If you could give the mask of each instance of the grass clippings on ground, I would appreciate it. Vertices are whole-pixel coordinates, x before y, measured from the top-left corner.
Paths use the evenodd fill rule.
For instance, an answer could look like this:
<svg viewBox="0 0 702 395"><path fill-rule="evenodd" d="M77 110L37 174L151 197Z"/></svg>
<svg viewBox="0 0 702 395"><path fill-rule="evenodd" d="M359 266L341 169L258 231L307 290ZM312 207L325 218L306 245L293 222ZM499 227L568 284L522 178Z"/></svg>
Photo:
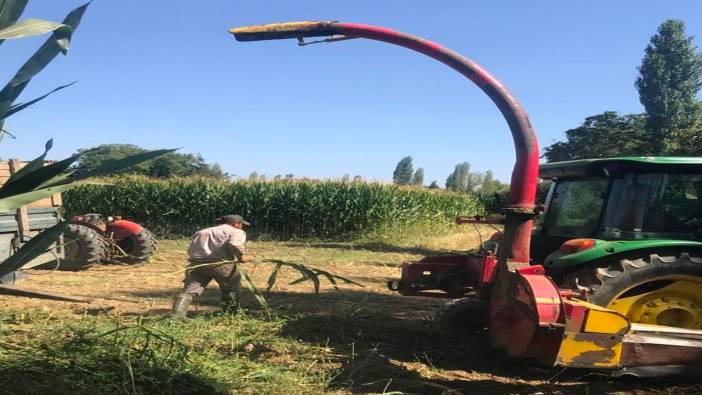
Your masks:
<svg viewBox="0 0 702 395"><path fill-rule="evenodd" d="M339 291L322 281L320 294L315 296L310 282L288 285L300 276L296 270L282 268L274 285L266 296L272 314L270 319L250 294L242 301L247 313L234 316L218 315L219 295L214 283L191 309L189 320L177 321L166 319L174 297L181 289L186 257L187 240L161 241L159 251L150 263L131 266L110 265L96 266L82 273L34 270L21 287L92 298L90 305L0 295L0 394L44 393L49 394L320 394L380 393L395 394L561 394L628 393L645 394L700 393L700 384L613 380L600 372L552 369L499 356L490 347L486 335L478 335L465 344L456 344L441 337L432 323L433 313L442 300L402 297L386 289L385 282L399 275L399 266L403 261L442 251L441 245L454 248L479 242L470 231L439 238L425 237L421 243L396 244L385 241L362 241L355 243L304 242L255 242L249 247L259 257L299 263L333 273L363 284L363 288L339 282ZM273 263L246 264L245 268L258 288L265 291ZM491 232L483 228L483 239Z"/></svg>

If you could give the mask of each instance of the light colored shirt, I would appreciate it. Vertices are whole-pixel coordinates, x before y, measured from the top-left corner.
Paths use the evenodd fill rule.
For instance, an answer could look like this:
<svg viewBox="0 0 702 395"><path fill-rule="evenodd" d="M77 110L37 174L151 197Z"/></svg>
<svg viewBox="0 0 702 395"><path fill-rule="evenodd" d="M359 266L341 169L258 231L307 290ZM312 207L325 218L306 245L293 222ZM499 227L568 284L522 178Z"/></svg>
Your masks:
<svg viewBox="0 0 702 395"><path fill-rule="evenodd" d="M242 230L227 224L224 224L199 230L192 238L188 251L190 261L206 261L231 260L245 254L246 233Z"/></svg>

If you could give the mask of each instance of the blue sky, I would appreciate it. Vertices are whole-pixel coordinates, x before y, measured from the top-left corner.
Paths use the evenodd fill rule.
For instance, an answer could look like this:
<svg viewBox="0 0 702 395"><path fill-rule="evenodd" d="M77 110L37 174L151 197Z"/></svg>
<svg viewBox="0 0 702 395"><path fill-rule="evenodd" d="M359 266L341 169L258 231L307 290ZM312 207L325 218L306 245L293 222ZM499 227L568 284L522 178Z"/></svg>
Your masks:
<svg viewBox="0 0 702 395"><path fill-rule="evenodd" d="M442 185L457 162L469 161L476 172L492 169L499 178L508 181L514 158L512 142L505 121L483 93L448 67L405 49L364 39L298 48L293 40L238 44L226 29L251 24L304 20L335 20L381 25L434 40L480 63L505 83L528 110L542 147L563 138L563 131L581 124L583 118L609 109L627 113L643 111L633 84L646 44L660 23L670 17L685 21L688 35L702 37L702 2L695 0L663 1L436 1L258 1L96 0L91 4L75 37L68 57L59 57L27 87L23 99L35 97L61 84L78 80L76 85L9 119L7 126L18 139L2 141L0 158L37 156L46 139L55 138L53 158L63 158L78 149L105 143L131 143L150 148L183 147L181 152L198 152L230 173L245 177L253 171L270 176L285 174L322 178L360 175L367 179L390 180L396 161L409 154L425 171L427 184L435 179ZM3 59L0 74L5 82L42 42L44 38L6 42L0 49ZM59 20L82 1L32 1L23 16Z"/></svg>

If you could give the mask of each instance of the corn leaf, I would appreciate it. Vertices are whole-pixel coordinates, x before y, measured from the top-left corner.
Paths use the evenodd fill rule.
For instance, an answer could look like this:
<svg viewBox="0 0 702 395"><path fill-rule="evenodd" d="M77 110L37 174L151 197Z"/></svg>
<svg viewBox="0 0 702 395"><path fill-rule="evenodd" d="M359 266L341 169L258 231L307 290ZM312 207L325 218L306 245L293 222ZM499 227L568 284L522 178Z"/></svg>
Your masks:
<svg viewBox="0 0 702 395"><path fill-rule="evenodd" d="M24 10L29 0L0 0L0 29L5 29L12 25L17 21ZM0 40L0 44L5 41Z"/></svg>
<svg viewBox="0 0 702 395"><path fill-rule="evenodd" d="M175 149L164 149L162 150L155 150L129 156L121 159L108 162L89 171L79 174L74 177L70 177L67 181L75 181L93 177L97 177L111 174L115 172L135 165L155 158L159 156L174 152L177 150Z"/></svg>
<svg viewBox="0 0 702 395"><path fill-rule="evenodd" d="M363 285L347 278L333 274L324 270L313 268L309 268L301 264L293 262L289 262L275 259L265 259L261 262L268 262L277 264L275 268L268 280L268 286L267 291L269 291L275 283L277 274L282 266L286 266L296 270L303 276L290 282L289 285L296 285L308 281L312 281L314 285L315 294L319 294L320 286L319 275L324 276L331 283L334 288L338 290L338 285L337 280L340 280L346 283L364 287Z"/></svg>
<svg viewBox="0 0 702 395"><path fill-rule="evenodd" d="M244 284L253 294L258 302L265 310L270 319L270 309L268 304L264 296L262 295L254 284L248 273L240 265L236 265L236 269L239 273Z"/></svg>
<svg viewBox="0 0 702 395"><path fill-rule="evenodd" d="M318 295L320 290L320 282L318 276L312 271L301 265L290 265L301 273L303 277L289 283L291 285L298 284L310 280L313 282L315 295Z"/></svg>
<svg viewBox="0 0 702 395"><path fill-rule="evenodd" d="M67 51L72 33L76 30L80 23L81 18L85 11L89 3L71 11L61 23L71 28L64 28L55 30L50 38L28 59L11 80L0 92L0 113L4 113L8 111L12 104L22 92L33 77L42 70L60 53L64 53Z"/></svg>
<svg viewBox="0 0 702 395"><path fill-rule="evenodd" d="M58 91L68 87L76 83L72 81L72 83L60 86L45 94L28 102L15 105L12 105L9 110L4 113L5 114L0 114L0 120L3 120L16 113L23 110L28 107L44 99L50 95Z"/></svg>
<svg viewBox="0 0 702 395"><path fill-rule="evenodd" d="M28 163L23 167L19 169L13 174L11 176L3 187L7 187L8 185L18 181L26 175L44 166L44 162L49 150L53 147L53 139L51 139L46 142L45 146L45 150L42 155L41 155Z"/></svg>
<svg viewBox="0 0 702 395"><path fill-rule="evenodd" d="M299 284L305 281L311 280L314 284L315 294L319 294L320 283L318 277L314 272L303 265L296 263L273 259L266 259L262 261L265 261L278 264L290 267L298 271L302 276L302 277L289 283L291 285ZM274 283L276 278L272 276L272 283L269 276L269 290Z"/></svg>
<svg viewBox="0 0 702 395"><path fill-rule="evenodd" d="M25 205L51 196L57 193L63 192L79 184L77 183L68 184L58 185L53 187L43 188L7 197L0 199L0 212L6 212L17 209Z"/></svg>
<svg viewBox="0 0 702 395"><path fill-rule="evenodd" d="M68 168L72 164L79 158L79 155L74 155L66 159L44 166L34 170L19 179L14 180L10 180L0 188L0 199L10 196L29 192L43 185L47 182L55 180L59 180L58 176L62 175Z"/></svg>
<svg viewBox="0 0 702 395"><path fill-rule="evenodd" d="M81 154L77 154L58 162L53 163L47 166L43 166L45 157L52 144L51 140L47 142L45 153L32 161L13 175L0 189L0 212L12 210L34 201L42 199L67 190L80 183L87 184L95 183L83 181L87 178L98 175L105 175L154 158L175 150L157 150L130 156L101 166L92 171L76 176L65 176L65 172L72 163L79 159Z"/></svg>
<svg viewBox="0 0 702 395"><path fill-rule="evenodd" d="M0 40L13 39L38 35L47 33L61 28L70 29L69 26L59 23L38 19L28 19L12 25L0 30Z"/></svg>
<svg viewBox="0 0 702 395"><path fill-rule="evenodd" d="M59 237L67 223L62 222L45 230L32 238L10 257L0 263L0 277L17 270L21 269L23 265L45 252Z"/></svg>
<svg viewBox="0 0 702 395"><path fill-rule="evenodd" d="M320 269L312 269L317 273L327 277L332 284L336 284L335 279L338 279L348 284L352 284L357 286L364 287L364 285L344 277L327 272Z"/></svg>
<svg viewBox="0 0 702 395"><path fill-rule="evenodd" d="M277 263L276 266L269 276L267 283L267 287L266 292L270 292L276 281L277 277L277 275L279 271L283 265L282 263Z"/></svg>
<svg viewBox="0 0 702 395"><path fill-rule="evenodd" d="M339 290L335 279L334 276L327 272L321 270L315 269L313 269L317 274L325 276L330 283L331 283L333 288L338 291Z"/></svg>

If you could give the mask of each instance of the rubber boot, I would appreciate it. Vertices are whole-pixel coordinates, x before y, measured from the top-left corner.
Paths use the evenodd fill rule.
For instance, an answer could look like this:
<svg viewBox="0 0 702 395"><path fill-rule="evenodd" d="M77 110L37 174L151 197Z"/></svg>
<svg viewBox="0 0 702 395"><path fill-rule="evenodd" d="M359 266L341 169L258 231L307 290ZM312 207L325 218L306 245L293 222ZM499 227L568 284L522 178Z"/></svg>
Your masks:
<svg viewBox="0 0 702 395"><path fill-rule="evenodd" d="M227 314L234 315L238 313L240 305L239 300L238 294L232 291L227 293L223 295L221 304L222 308L222 313Z"/></svg>
<svg viewBox="0 0 702 395"><path fill-rule="evenodd" d="M175 299L172 309L172 318L180 319L186 317L189 305L193 301L194 297L192 294L184 293L180 293Z"/></svg>

